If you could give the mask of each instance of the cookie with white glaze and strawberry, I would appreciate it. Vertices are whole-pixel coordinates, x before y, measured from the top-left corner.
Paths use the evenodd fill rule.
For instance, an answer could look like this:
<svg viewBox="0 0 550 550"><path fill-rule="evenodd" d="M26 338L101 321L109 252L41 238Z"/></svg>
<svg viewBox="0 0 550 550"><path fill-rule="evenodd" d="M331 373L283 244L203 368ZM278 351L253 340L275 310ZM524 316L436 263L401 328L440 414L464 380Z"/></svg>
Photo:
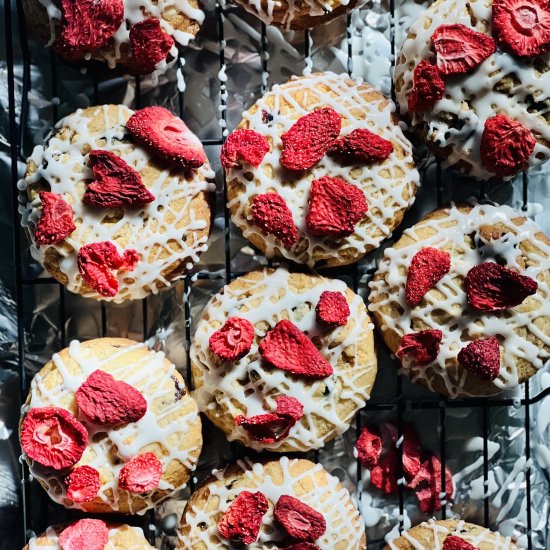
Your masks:
<svg viewBox="0 0 550 550"><path fill-rule="evenodd" d="M34 479L38 480L54 501L69 508L75 508L91 513L115 512L125 514L143 513L184 487L196 465L202 446L201 423L196 404L189 395L182 377L163 353L149 350L145 344L118 338L103 338L80 343L74 340L69 347L56 354L33 379L20 424L21 447Z"/></svg>
<svg viewBox="0 0 550 550"><path fill-rule="evenodd" d="M412 129L423 138L428 146L446 165L481 179L499 178L508 179L523 171L546 161L550 155L550 126L547 113L550 103L550 73L546 70L550 62L550 6L542 0L494 0L487 2L480 0L438 0L420 14L413 23L398 55L394 74L395 90L400 109L412 124Z"/></svg>
<svg viewBox="0 0 550 550"><path fill-rule="evenodd" d="M162 107L148 107L135 112L122 105L102 105L81 110L60 120L43 145L37 146L28 161L25 178L18 184L23 193L20 209L31 245L31 253L44 267L49 274L71 291L92 298L118 302L142 298L169 286L191 269L207 246L211 222L212 171L201 143L180 119Z"/></svg>
<svg viewBox="0 0 550 550"><path fill-rule="evenodd" d="M533 221L508 206L460 204L435 210L405 232L402 237L381 258L371 286L369 309L389 348L402 362L403 370L412 380L451 397L492 395L515 387L537 373L550 357L550 240Z"/></svg>
<svg viewBox="0 0 550 550"><path fill-rule="evenodd" d="M366 537L363 521L350 494L335 477L331 475L319 464L315 464L307 460L283 457L278 460L254 463L247 458L214 473L193 494L187 504L182 516L179 532L179 547L187 550L226 549L244 546L253 549L279 548L289 550L366 550Z"/></svg>
<svg viewBox="0 0 550 550"><path fill-rule="evenodd" d="M254 449L280 452L305 451L322 447L324 443L347 430L356 412L363 407L371 392L377 370L372 328L363 300L341 281L299 273L290 273L284 268L255 271L234 280L210 300L198 324L191 350L191 363L196 397L201 411L233 441L238 441Z"/></svg>
<svg viewBox="0 0 550 550"><path fill-rule="evenodd" d="M414 200L419 180L412 155L412 147L395 119L393 104L368 84L354 81L343 75L326 72L292 79L283 85L277 85L245 112L238 127L227 139L222 149L221 160L226 172L228 205L233 220L250 242L269 257L278 256L313 267L346 265L357 261L391 235Z"/></svg>

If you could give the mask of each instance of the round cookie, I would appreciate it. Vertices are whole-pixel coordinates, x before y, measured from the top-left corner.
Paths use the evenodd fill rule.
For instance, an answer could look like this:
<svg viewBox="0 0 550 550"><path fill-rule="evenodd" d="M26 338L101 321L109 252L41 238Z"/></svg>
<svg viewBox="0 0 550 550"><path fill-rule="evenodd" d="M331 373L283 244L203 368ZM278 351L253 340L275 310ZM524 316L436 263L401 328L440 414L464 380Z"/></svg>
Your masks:
<svg viewBox="0 0 550 550"><path fill-rule="evenodd" d="M213 176L200 142L184 125L186 138L206 162L197 169L190 170L174 167L157 154L137 143L127 130L126 124L134 112L123 105L103 105L80 110L60 121L43 146L37 146L28 161L25 178L18 184L26 196L21 198L22 223L31 242L31 253L54 278L73 292L89 297L117 302L132 299L140 299L170 285L172 281L182 278L207 247L211 221L209 193L214 187L209 181ZM99 155L110 155L125 167L122 173L117 165L105 178L107 188L113 173L121 200L133 200L137 193L124 195L122 184L127 177L130 192L137 186L150 202L127 206L95 206L83 202L93 184L99 186L92 159L90 152L99 151ZM42 244L37 244L37 227L44 213L43 190L70 210L69 217L74 230ZM91 259L90 276L84 281L79 256L83 247L97 243L109 243L119 261L126 254L138 254L138 261L128 267L103 259L99 269L106 272L99 278L94 271L96 258ZM97 287L97 280L104 281L107 290ZM179 124L183 124L178 118L168 115Z"/></svg>
<svg viewBox="0 0 550 550"><path fill-rule="evenodd" d="M72 4L64 0L23 0L22 4L30 34L40 42L54 48L57 53L71 61L90 59L104 61L112 68L118 65L134 73L141 74L150 72L156 68L162 69L178 57L178 46L187 46L197 33L205 18L205 13L201 10L198 0L104 0L99 0L101 6L94 11L93 3L81 0L77 16L73 18L70 10L66 12L64 6ZM70 37L68 43L65 39L65 31ZM91 21L90 29L87 24L87 16ZM89 38L96 39L91 42L85 42ZM102 39L93 34L99 32ZM148 48L143 48L143 44L148 44ZM90 44L94 44L94 48L90 49Z"/></svg>
<svg viewBox="0 0 550 550"><path fill-rule="evenodd" d="M90 513L143 513L185 486L196 465L202 446L201 423L196 404L189 395L182 377L163 353L149 350L145 344L117 338L102 338L81 343L74 341L51 359L32 380L30 392L24 407L20 433L23 451L33 477L39 481L53 500L70 508L77 508ZM74 429L67 427L68 422L81 423L80 430L88 433L81 447L84 453L70 456L62 465L45 463L46 450L35 456L36 449L52 449L51 441L55 441L53 430L70 435L73 446L76 439ZM52 407L64 409L65 419L60 428L47 420L34 420L38 411ZM89 495L83 491L94 483L75 474L77 468L89 467L79 473L89 473L91 467L100 474L96 489ZM111 374L111 384L105 375L98 381L96 370ZM72 446L67 446L59 451L66 458ZM90 400L96 405L90 414ZM53 434L47 438L40 436L44 432ZM67 439L62 436L60 446ZM34 460L28 456L32 451ZM90 386L96 390L90 393ZM84 402L80 396L87 396Z"/></svg>
<svg viewBox="0 0 550 550"><path fill-rule="evenodd" d="M457 543L451 548L459 548L460 541L464 541L480 550L521 550L519 546L509 537L505 537L497 532L493 532L486 528L460 520L431 520L422 523L405 532L385 546L383 550L445 550L445 540L452 536L451 541Z"/></svg>
<svg viewBox="0 0 550 550"><path fill-rule="evenodd" d="M247 163L237 162L226 169L228 204L233 222L242 230L245 237L269 257L279 256L314 267L345 265L358 261L369 251L377 247L400 223L405 212L412 204L420 180L413 161L411 144L404 136L393 114L393 104L368 84L355 82L346 76L327 72L304 77L294 77L287 83L275 86L246 112L237 130L248 129L256 132L267 139L268 151L257 168ZM285 169L280 162L284 155L282 136L307 114L331 108L341 122L340 139L346 137L356 130L373 132L393 149L385 160L370 162L354 161L339 155L326 154L308 170ZM325 177L342 179L348 189L339 199L344 202L351 193L359 198L353 202L367 201L368 210L363 209L345 230L329 233L324 229L313 234L307 220L312 199L312 183ZM292 218L282 225L296 225L297 239L292 246L259 227L253 217L253 204L257 196L276 192L284 200ZM349 204L333 206L335 217L350 210ZM322 127L322 132L333 132L333 122ZM321 140L313 138L314 146ZM226 143L231 143L232 133ZM319 210L326 212L326 205Z"/></svg>
<svg viewBox="0 0 550 550"><path fill-rule="evenodd" d="M212 476L192 494L183 513L179 532L180 548L191 550L233 548L227 539L223 537L218 528L218 523L238 495L245 491L262 493L267 501L267 509L261 520L261 527L256 541L246 547L260 549L287 547L298 542L290 537L274 517L274 509L281 497L287 495L298 499L322 515L326 523L326 531L313 542L318 549L345 550L366 550L366 536L362 519L349 492L341 484L337 478L331 475L319 464L315 464L307 460L282 457L278 460L255 464L247 458L219 471L214 471Z"/></svg>
<svg viewBox="0 0 550 550"><path fill-rule="evenodd" d="M192 370L197 401L202 412L232 440L236 440L255 449L282 452L305 451L322 447L326 442L347 430L355 414L368 400L377 372L372 326L362 299L351 291L342 281L299 273L290 273L284 268L255 271L234 280L210 300L197 327L191 350ZM249 346L235 359L224 360L212 348L213 335L222 333L230 318L244 319L250 330ZM317 318L316 309L324 292L337 293L349 309L349 315L340 326L326 326ZM281 398L289 398L298 411L295 416L287 417ZM267 433L256 433L250 425L263 420ZM314 377L309 368L324 368ZM242 417L253 420L242 422ZM290 324L293 333L287 332Z"/></svg>
<svg viewBox="0 0 550 550"><path fill-rule="evenodd" d="M404 370L413 380L450 397L491 395L516 386L535 374L545 363L550 356L550 240L535 223L509 207L480 204L474 206L462 204L436 210L408 229L394 245L386 250L372 282L369 307L388 347L402 359ZM448 258L450 266L438 281L428 282L424 296L408 294L439 269L432 254ZM423 331L441 332L439 346L430 338L421 343L420 349L404 348L412 342L402 339L406 335L417 335ZM529 289L523 296L518 280ZM469 358L461 350L470 349Z"/></svg>
<svg viewBox="0 0 550 550"><path fill-rule="evenodd" d="M545 69L550 63L550 53L520 57L504 42L508 39L498 34L492 15L494 8L510 6L508 25L513 28L514 13L532 13L533 21L537 21L534 5L524 1L512 5L508 0L489 1L475 0L438 0L420 14L413 23L398 55L394 75L396 95L400 110L410 121L413 130L423 137L428 146L445 164L477 178L488 179L496 176L506 179L523 170L546 161L550 154L550 127L547 114L550 97L550 73ZM436 40L443 52L454 43L457 51L447 55L468 70L464 73L455 73L456 67L447 68L445 53L438 56L430 39L437 30ZM521 131L507 131L508 126L494 117L501 114L524 127ZM467 29L450 29L441 25L464 25ZM528 43L530 31L527 27L522 38ZM451 74L437 74L436 65ZM431 63L432 68L422 69L421 62ZM417 89L421 102L416 101L413 86ZM491 130L495 125L499 128L495 135ZM464 44L464 54L460 50L459 43ZM506 163L511 157L519 162ZM540 10L548 10L540 4ZM487 120L489 129L485 134Z"/></svg>

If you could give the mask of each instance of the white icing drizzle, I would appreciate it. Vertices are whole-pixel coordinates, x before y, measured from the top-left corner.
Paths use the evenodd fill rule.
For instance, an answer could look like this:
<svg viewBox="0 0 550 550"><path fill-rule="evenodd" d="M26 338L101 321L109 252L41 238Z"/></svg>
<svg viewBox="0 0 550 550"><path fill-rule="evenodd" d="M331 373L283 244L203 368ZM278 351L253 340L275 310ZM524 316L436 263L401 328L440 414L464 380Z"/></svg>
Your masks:
<svg viewBox="0 0 550 550"><path fill-rule="evenodd" d="M452 165L465 160L470 166L467 173L480 178L487 179L495 176L481 165L479 150L482 133L487 119L499 112L519 121L533 132L538 141L529 161L530 166L541 164L549 157L550 126L542 116L548 112L548 106L539 107L550 98L550 71L540 73L535 67L547 67L550 63L550 53L531 59L522 59L499 49L475 68L473 72L445 78L445 97L436 103L434 109L419 113L410 113L414 125L428 124L426 139L442 148L450 146L450 151L445 153L445 165ZM401 111L407 111L407 97L413 85L413 70L420 61L427 59L435 63L435 55L430 43L430 38L436 28L442 24L459 23L486 34L491 34L491 1L473 0L444 0L435 3L419 15L418 19L411 25L408 38L404 41L394 73L398 101ZM495 85L507 76L516 78L509 95L496 90ZM456 122L450 125L442 117L449 113ZM530 104L537 102L536 112L529 112Z"/></svg>
<svg viewBox="0 0 550 550"><path fill-rule="evenodd" d="M356 411L363 407L370 394L370 388L361 379L376 372L376 360L372 346L372 326L361 298L355 294L349 305L351 314L347 325L330 330L322 329L316 321L315 309L323 290L346 292L347 286L341 281L318 277L316 283L309 288L294 289L288 284L291 276L286 269L280 268L275 271L263 270L261 279L255 280L246 275L240 278L246 284L242 291L228 285L210 301L198 325L191 351L192 364L200 370L200 377L195 376L195 396L202 411L210 411L220 407L226 410L225 422L233 427L228 436L228 440L238 440L255 449L283 450L288 449L303 451L322 447L325 441L347 430ZM333 366L334 374L327 379L308 381L262 363L258 348L266 333L285 317L316 342L320 337L320 352ZM286 438L272 444L265 444L252 440L243 429L234 425L233 418L239 414L250 416L276 411L275 398L281 395L294 397L304 405L304 414ZM217 361L209 349L209 337L231 316L243 317L255 326L256 336L249 353L243 358L230 364ZM368 339L369 363L359 362L358 347ZM327 424L327 431L322 437L315 431L315 418ZM350 402L350 410L344 415L337 409L345 400ZM343 354L351 361L351 366L343 364ZM253 305L243 310L253 300Z"/></svg>
<svg viewBox="0 0 550 550"><path fill-rule="evenodd" d="M118 349L102 359L88 347L84 347L77 341L72 341L68 349L71 358L79 367L78 372L64 362L60 354L56 354L51 358L61 379L55 387L48 389L40 372L34 377L31 384L29 408L53 406L66 408L74 412L75 402L74 393L93 371L98 369L108 371L116 380L122 380L139 390L147 401L147 413L138 421L114 428L93 425L84 418L78 417L88 430L89 444L77 466L87 464L100 472L102 485L97 497L114 511L119 509L118 477L121 469L130 459L143 452L144 447L155 444L162 445L164 454L156 453L164 474L173 460L190 471L194 471L200 448L200 441L195 442L184 441L190 428L200 422L196 405L187 394L176 400L176 367L171 363L167 364L164 353L148 350L144 344L127 341ZM64 479L66 472L58 472L44 468L36 462L29 466L31 474L45 485L51 498L55 501L68 507L86 509L86 504L73 503L66 498ZM147 506L136 512L142 514L147 509L154 506L160 495L158 490L133 497ZM163 477L157 489L173 492L184 487L174 487ZM130 362L123 357L136 349L146 351ZM94 438L94 434L103 434L106 436ZM128 498L128 504L132 508L132 500ZM101 345L101 340L95 340L96 345Z"/></svg>
<svg viewBox="0 0 550 550"><path fill-rule="evenodd" d="M162 273L184 258L189 258L186 267L188 271L207 247L207 235L200 238L193 234L207 228L207 221L196 217L191 205L192 200L202 192L212 191L215 187L208 180L215 175L207 163L194 172L186 173L166 168L148 188L155 197L153 202L139 208L109 209L87 207L81 200L88 182L94 178L88 164L88 151L95 149L112 151L121 157L138 172L144 172L152 162L159 165L146 150L128 139L125 123L134 112L123 105L116 106L116 123L112 122L112 106L104 105L87 112L80 110L58 122L55 129L70 129L71 139L62 139L54 132L47 138L45 146L37 146L29 160L38 167L35 173L20 181L18 185L23 192L28 186L46 183L54 193L60 194L73 207L76 230L59 244L39 247L34 243L34 227L42 212L40 199L24 202L20 207L23 226L28 230L32 256L43 265L47 248L51 246L60 254L59 268L68 278L67 288L73 292L118 303L128 299L140 299L171 284ZM141 256L135 271L118 273L119 293L112 298L104 297L94 291L85 291L77 263L78 252L83 245L103 241L114 241L123 239L125 249L135 249ZM91 133L89 127L90 121L103 113L105 131ZM178 206L179 213L173 206L183 201L183 206ZM121 213L118 220L113 220L112 215ZM182 223L188 215L188 223Z"/></svg>
<svg viewBox="0 0 550 550"><path fill-rule="evenodd" d="M324 72L301 78L294 77L284 85L277 85L254 105L258 107L254 114L249 110L243 113L243 124L265 136L272 146L257 169L246 166L229 169L227 176L228 181L237 180L239 185L238 195L228 203L233 221L242 231L246 238L256 235L264 241L266 256L281 255L288 259L313 266L318 261L334 258L346 259L345 252L356 260L370 250L379 246L380 242L390 235L398 213L409 208L414 200L415 187L419 184L419 176L414 164L411 145L400 128L392 120L395 107L392 102L377 94L374 98L367 98L376 91L368 84L350 80L347 76ZM290 129L297 119L317 108L329 106L342 116L342 136L357 128L366 128L390 141L403 152L403 159L399 158L395 151L383 162L365 166L344 166L328 155L305 173L291 174L282 168L280 161L282 148L281 135ZM340 177L362 189L365 194L369 209L362 221L357 224L353 234L337 241L311 235L306 228L306 218L311 181L323 176ZM291 211L300 236L299 240L290 250L278 245L278 240L272 235L265 234L255 227L249 215L249 205L255 195L274 191L281 195ZM262 113L265 109L274 118L269 124L262 122ZM279 110L283 105L286 112L280 115ZM273 108L267 106L269 101L275 102Z"/></svg>
<svg viewBox="0 0 550 550"><path fill-rule="evenodd" d="M195 506L190 510L186 511L184 521L191 528L188 537L179 532L180 546L186 549L196 548L202 542L208 548L233 548L219 533L217 527L217 517L227 510L238 494L244 490L263 493L269 504L269 509L263 517L262 525L257 542L247 545L248 549L277 549L277 542L285 538L284 531L274 522L273 509L280 496L285 495L295 496L322 514L326 520L327 530L315 543L321 549L347 548L345 550L358 550L365 547L360 543L364 535L364 525L349 493L340 483L338 479L326 472L320 464L310 463L311 467L296 475L291 471L299 460L282 457L277 461L283 476L281 482L275 481L265 470L265 466L260 463L254 463L247 458L236 463L242 471L241 477L245 480L236 488L229 487L211 482L208 486L209 493L208 497L216 500L216 505L208 512L208 500L200 507ZM225 470L212 472L218 480L223 482ZM296 492L300 485L308 487L308 492ZM201 530L200 523L205 523L208 527Z"/></svg>
<svg viewBox="0 0 550 550"><path fill-rule="evenodd" d="M453 205L445 210L446 215L439 219L423 220L403 233L415 242L402 248L387 248L377 270L383 277L372 281L369 310L384 316L382 330L389 329L400 337L408 333L430 328L443 330L443 336L440 351L435 361L428 366L414 367L409 359L404 359L405 372L415 381L421 380L431 389L435 379L441 377L451 397L470 395L463 386L469 373L457 365L456 354L470 341L497 335L502 337L501 371L493 382L496 391L512 388L518 384L518 361L524 360L537 369L542 368L550 355L550 335L541 328L540 321L550 318L550 290L548 283L550 272L550 247L536 236L541 230L533 221L525 219L519 227L510 221L523 215L507 206L477 205L468 212L462 212ZM468 307L462 281L472 267L486 261L495 261L502 257L506 266L538 281L538 289L535 295L529 297L520 305L501 312L478 312ZM412 308L405 303L406 273L413 257L423 246L447 250L451 256L451 269L424 298L418 306ZM504 225L509 232L488 244L479 241L480 247L471 249L464 238L474 234L478 240L481 226L500 224ZM529 250L520 250L520 244L528 241L536 245ZM434 315L448 315L447 321L442 326ZM381 309L389 306L397 313L391 316ZM543 343L530 341L521 331L537 338ZM419 237L421 229L430 231L430 236ZM523 266L517 261L523 256L527 265Z"/></svg>

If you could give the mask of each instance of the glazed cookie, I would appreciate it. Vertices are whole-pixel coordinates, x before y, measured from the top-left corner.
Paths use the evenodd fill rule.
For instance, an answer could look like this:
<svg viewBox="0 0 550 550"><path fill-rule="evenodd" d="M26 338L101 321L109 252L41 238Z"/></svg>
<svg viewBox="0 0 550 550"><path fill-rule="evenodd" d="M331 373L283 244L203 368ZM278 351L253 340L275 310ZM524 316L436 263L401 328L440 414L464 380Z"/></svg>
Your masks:
<svg viewBox="0 0 550 550"><path fill-rule="evenodd" d="M123 524L108 524L98 519L82 519L70 525L58 525L50 527L42 534L29 540L28 545L22 550L61 550L83 548L94 550L98 548L105 550L151 550L155 549L146 541L142 529Z"/></svg>
<svg viewBox="0 0 550 550"><path fill-rule="evenodd" d="M321 465L306 460L283 457L276 461L256 463L246 459L213 474L190 498L183 513L179 533L180 547L189 550L198 550L234 548L233 544L247 544L249 549L288 548L347 550L366 550L366 537L363 522L350 494L341 484L337 478L325 471Z"/></svg>
<svg viewBox="0 0 550 550"><path fill-rule="evenodd" d="M22 4L30 34L42 43L52 46L59 55L70 61L94 59L104 61L112 68L119 65L137 74L151 73L156 68L161 69L178 57L178 46L186 46L196 35L205 17L197 0L78 0L78 7L73 0L23 0Z"/></svg>
<svg viewBox="0 0 550 550"><path fill-rule="evenodd" d="M363 407L370 394L377 370L371 323L362 299L351 291L342 281L298 273L290 273L284 268L252 272L233 281L209 302L197 327L191 351L192 370L199 407L227 436L257 450L266 449L279 452L306 451L322 447L324 443L347 430L356 411Z"/></svg>
<svg viewBox="0 0 550 550"><path fill-rule="evenodd" d="M43 146L37 146L28 161L25 178L18 185L23 192L21 210L24 226L31 242L31 253L54 278L73 292L89 297L118 302L131 299L140 299L170 285L172 281L182 278L206 248L211 220L209 193L215 186L208 180L214 176L201 144L180 119L161 107L149 107L135 112L122 105L103 105L80 110L60 121Z"/></svg>
<svg viewBox="0 0 550 550"><path fill-rule="evenodd" d="M453 397L490 395L511 388L533 376L550 357L550 241L533 222L507 206L479 205L454 205L434 211L408 230L392 247L386 250L371 284L370 309L387 345L402 361L405 372L416 382L421 383L430 389Z"/></svg>
<svg viewBox="0 0 550 550"><path fill-rule="evenodd" d="M228 137L222 149L222 163L226 169L228 204L234 222L251 242L269 257L279 256L314 267L345 265L356 262L390 235L414 200L419 179L412 156L411 147L393 115L394 105L368 84L355 82L346 76L326 72L292 79L283 85L277 85L246 112L237 130Z"/></svg>
<svg viewBox="0 0 550 550"><path fill-rule="evenodd" d="M183 380L173 364L160 352L151 351L143 344L124 339L104 338L81 343L73 341L70 346L54 356L33 379L23 413L20 429L21 446L32 475L41 483L53 500L70 508L76 508L92 513L114 512L125 513L143 513L185 486L190 474L195 468L202 444L201 423L195 402L190 398Z"/></svg>
<svg viewBox="0 0 550 550"><path fill-rule="evenodd" d="M550 154L550 119L547 114L550 103L550 73L546 70L550 62L550 10L546 4L537 0L438 0L422 13L412 25L399 53L394 74L396 93L400 109L410 119L413 129L424 138L428 146L449 166L455 167L464 173L483 179L495 177L507 179L522 171L546 161Z"/></svg>
<svg viewBox="0 0 550 550"><path fill-rule="evenodd" d="M497 532L493 532L486 528L460 520L443 520L437 521L433 520L422 523L405 532L385 546L384 550L505 550L521 550L519 546L509 537L505 537Z"/></svg>

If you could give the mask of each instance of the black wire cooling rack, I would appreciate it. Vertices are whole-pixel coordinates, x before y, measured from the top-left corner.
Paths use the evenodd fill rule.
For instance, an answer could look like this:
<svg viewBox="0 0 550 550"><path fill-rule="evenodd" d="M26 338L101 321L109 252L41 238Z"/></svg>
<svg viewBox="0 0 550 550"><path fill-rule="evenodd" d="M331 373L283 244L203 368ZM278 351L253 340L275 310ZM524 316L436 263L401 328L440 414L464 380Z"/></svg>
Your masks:
<svg viewBox="0 0 550 550"><path fill-rule="evenodd" d="M11 162L11 185L14 263L15 296L17 307L17 359L22 404L25 400L30 380L26 368L26 358L34 343L28 339L31 298L37 286L47 285L51 296L57 295L58 340L62 348L67 345L66 323L72 307L77 307L78 301L69 304L65 289L51 278L29 275L26 239L20 229L17 183L26 153L23 146L23 138L28 120L31 88L31 52L20 2L5 0L4 5L4 18L9 114L9 135ZM376 398L376 392L356 420L356 431L360 431L366 415L373 412L387 412L396 416L399 438L403 431L405 413L410 410L428 410L438 417L439 435L439 452L442 464L442 487L445 487L445 466L447 458L447 417L449 409L474 408L480 411L482 420L483 454L483 478L487 483L492 465L488 450L488 437L490 429L490 413L493 408L514 406L524 408L525 456L528 460L531 455L530 426L531 419L530 406L550 394L550 388L531 396L529 381L524 386L524 396L520 400L508 398L473 398L454 401L432 394L427 397L411 397L404 387L404 382L395 369L389 371L395 379L395 394L382 400ZM12 527L20 533L21 542L50 524L65 521L78 515L50 502L47 496L29 476L26 466L21 464L21 509L19 525ZM215 278L225 283L242 274L232 269L232 230L228 208L223 208L224 270L213 273L203 270L186 277L183 310L187 365L189 365L189 348L193 331L191 313L194 284L204 279ZM224 141L223 130L227 121L227 93L225 80L220 77L218 90L221 121L219 137L202 140L207 149L217 151ZM207 22L216 26L219 52L219 68L224 69L226 62L226 42L224 38L226 7L217 3L214 16L210 15ZM356 291L372 273L373 269L361 270L355 267L326 270L327 274L342 278ZM57 97L64 64L50 53L50 89L41 91L51 98ZM158 537L154 513L150 512L142 517L123 518L125 522L142 526L151 543L156 544ZM423 193L434 193L438 206L449 196L445 173L437 166L437 184L433 190L424 189ZM525 474L527 513L526 537L528 549L532 549L531 524L531 488L529 470ZM262 24L259 51L263 73L269 75L268 37L266 26ZM100 77L89 71L81 77L91 80L91 104L108 102L109 98L100 96ZM349 14L346 21L348 72L352 70L353 40L355 30ZM150 335L151 317L147 298L141 304L141 320L143 339ZM112 306L100 302L100 336L108 335L108 320ZM395 54L394 0L385 6L391 13L389 32L393 60ZM17 58L23 59L22 90L19 97L14 68ZM529 188L528 176L524 174L519 183L522 187L523 209L527 207ZM140 81L138 77L135 81L135 108L143 107ZM180 115L184 114L185 94L178 91L174 83L174 90ZM401 483L396 498L401 519L404 511L404 487ZM304 31L303 58L309 59L311 44L309 31ZM487 527L490 521L489 498L484 497L483 521ZM58 119L58 106L52 102L52 126ZM479 186L479 200L487 199L486 185ZM447 515L447 503L443 500L442 510L437 514L443 520ZM358 463L356 483L360 493L361 486L361 468ZM218 190L225 187L224 175L218 174ZM399 446L398 478L402 476L401 451ZM259 92L267 91L268 81L264 78ZM402 226L414 224L409 213ZM237 456L244 452L231 446ZM319 460L319 453L312 453L312 459ZM372 259L364 261L363 265L372 265Z"/></svg>

